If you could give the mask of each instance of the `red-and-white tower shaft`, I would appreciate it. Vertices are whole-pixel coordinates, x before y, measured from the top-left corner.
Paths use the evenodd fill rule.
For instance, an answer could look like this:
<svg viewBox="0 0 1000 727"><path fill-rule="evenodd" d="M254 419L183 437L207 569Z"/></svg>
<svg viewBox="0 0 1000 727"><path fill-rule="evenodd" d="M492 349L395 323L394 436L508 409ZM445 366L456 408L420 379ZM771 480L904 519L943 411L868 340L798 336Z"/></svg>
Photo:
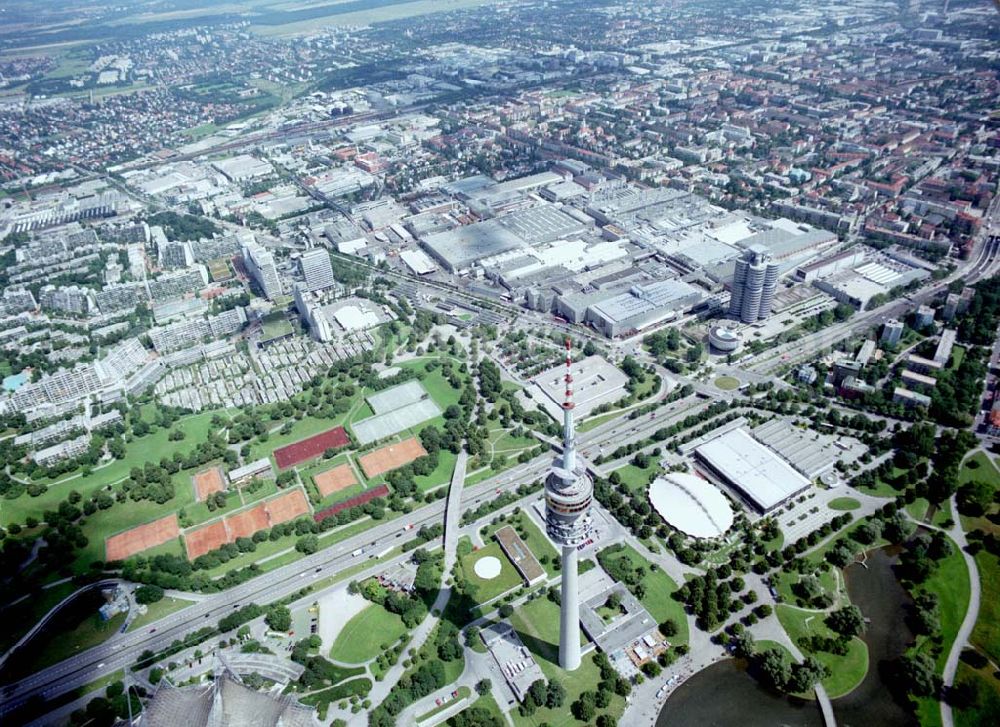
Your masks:
<svg viewBox="0 0 1000 727"><path fill-rule="evenodd" d="M564 448L563 465L566 470L574 471L576 466L575 437L573 414L574 406L572 398L572 387L573 379L572 375L571 344L569 339L566 339L566 372L564 377L565 385L565 399L563 405L564 423L564 439L563 444Z"/></svg>

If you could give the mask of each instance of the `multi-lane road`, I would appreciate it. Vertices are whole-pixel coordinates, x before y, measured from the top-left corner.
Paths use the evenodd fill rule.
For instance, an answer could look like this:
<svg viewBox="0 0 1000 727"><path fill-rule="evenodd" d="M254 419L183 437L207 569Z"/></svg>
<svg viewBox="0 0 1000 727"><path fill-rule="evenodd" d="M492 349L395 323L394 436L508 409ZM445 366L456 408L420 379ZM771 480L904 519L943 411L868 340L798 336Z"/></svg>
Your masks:
<svg viewBox="0 0 1000 727"><path fill-rule="evenodd" d="M160 652L200 627L212 625L238 607L252 603L265 604L281 599L322 578L332 576L410 538L422 526L444 522L445 501L435 501L402 518L375 524L366 531L299 560L203 600L150 624L135 632L115 635L105 642L2 688L0 707L0 719L33 697L50 699L121 669L128 669L144 651ZM462 509L474 508L501 493L542 478L551 466L551 454L547 453L462 491ZM660 424L652 420L629 420L619 417L577 437L580 450L595 451L603 446L616 446L626 438L636 437ZM360 548L366 551L360 556L352 555Z"/></svg>

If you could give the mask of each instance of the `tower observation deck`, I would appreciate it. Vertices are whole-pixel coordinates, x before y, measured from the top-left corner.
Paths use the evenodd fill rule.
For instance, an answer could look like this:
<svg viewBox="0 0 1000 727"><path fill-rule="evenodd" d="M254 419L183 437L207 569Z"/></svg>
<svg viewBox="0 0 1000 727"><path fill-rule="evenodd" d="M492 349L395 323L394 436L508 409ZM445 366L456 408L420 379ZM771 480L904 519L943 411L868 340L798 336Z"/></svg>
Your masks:
<svg viewBox="0 0 1000 727"><path fill-rule="evenodd" d="M573 414L571 359L570 340L566 340L565 399L563 405L563 451L555 461L545 483L546 527L548 534L562 548L561 622L559 651L561 668L574 671L580 664L579 617L579 593L577 579L577 548L586 538L589 525L589 513L593 496L593 484L583 465L576 456Z"/></svg>

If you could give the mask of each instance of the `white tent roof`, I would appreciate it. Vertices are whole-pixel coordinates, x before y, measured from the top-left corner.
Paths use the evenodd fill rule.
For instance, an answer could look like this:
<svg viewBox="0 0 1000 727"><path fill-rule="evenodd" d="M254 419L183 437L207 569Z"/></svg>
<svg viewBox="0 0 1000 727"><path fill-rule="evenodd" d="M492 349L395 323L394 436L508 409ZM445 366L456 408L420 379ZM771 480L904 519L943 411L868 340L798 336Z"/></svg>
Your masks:
<svg viewBox="0 0 1000 727"><path fill-rule="evenodd" d="M699 538L710 538L722 536L732 525L734 517L732 508L728 500L714 485L694 475L679 473L671 473L657 479L650 485L649 496L651 504L664 520L673 527L691 536Z"/></svg>

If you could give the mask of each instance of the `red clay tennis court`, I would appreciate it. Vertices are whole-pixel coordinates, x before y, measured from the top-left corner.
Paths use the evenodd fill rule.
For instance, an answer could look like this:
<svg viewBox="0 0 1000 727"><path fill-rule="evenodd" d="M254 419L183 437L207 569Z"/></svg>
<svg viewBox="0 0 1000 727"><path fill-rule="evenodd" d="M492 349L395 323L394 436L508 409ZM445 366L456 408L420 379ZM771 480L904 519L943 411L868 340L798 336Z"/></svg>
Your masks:
<svg viewBox="0 0 1000 727"><path fill-rule="evenodd" d="M323 519L334 515L343 510L365 504L377 498L386 497L389 493L389 488L385 485L380 485L365 492L336 504L319 512L315 513L314 518L315 522L322 522Z"/></svg>
<svg viewBox="0 0 1000 727"><path fill-rule="evenodd" d="M336 449L351 443L346 431L341 425L324 432L274 450L273 453L278 469L285 469L318 456L328 449Z"/></svg>
<svg viewBox="0 0 1000 727"><path fill-rule="evenodd" d="M197 473L194 477L195 494L198 502L203 502L208 496L224 489L224 481L221 470L216 466L207 470Z"/></svg>
<svg viewBox="0 0 1000 727"><path fill-rule="evenodd" d="M184 533L184 538L188 559L193 560L200 556L212 551L229 541L229 535L224 521L220 520Z"/></svg>
<svg viewBox="0 0 1000 727"><path fill-rule="evenodd" d="M353 469L350 465L345 463L319 473L314 476L314 481L321 498L324 498L358 483Z"/></svg>
<svg viewBox="0 0 1000 727"><path fill-rule="evenodd" d="M360 457L358 459L366 477L370 478L391 470L398 468L427 454L417 438L411 438L401 442L388 445Z"/></svg>
<svg viewBox="0 0 1000 727"><path fill-rule="evenodd" d="M177 537L180 533L176 513L136 527L106 538L106 560L111 561L124 560L132 555L167 542Z"/></svg>
<svg viewBox="0 0 1000 727"><path fill-rule="evenodd" d="M249 537L258 531L269 527L267 510L263 504L259 504L253 508L225 517L225 525L229 532L230 543L240 537Z"/></svg>
<svg viewBox="0 0 1000 727"><path fill-rule="evenodd" d="M283 494L268 501L264 504L270 521L270 525L280 524L296 518L309 512L308 501L302 489L295 489Z"/></svg>

